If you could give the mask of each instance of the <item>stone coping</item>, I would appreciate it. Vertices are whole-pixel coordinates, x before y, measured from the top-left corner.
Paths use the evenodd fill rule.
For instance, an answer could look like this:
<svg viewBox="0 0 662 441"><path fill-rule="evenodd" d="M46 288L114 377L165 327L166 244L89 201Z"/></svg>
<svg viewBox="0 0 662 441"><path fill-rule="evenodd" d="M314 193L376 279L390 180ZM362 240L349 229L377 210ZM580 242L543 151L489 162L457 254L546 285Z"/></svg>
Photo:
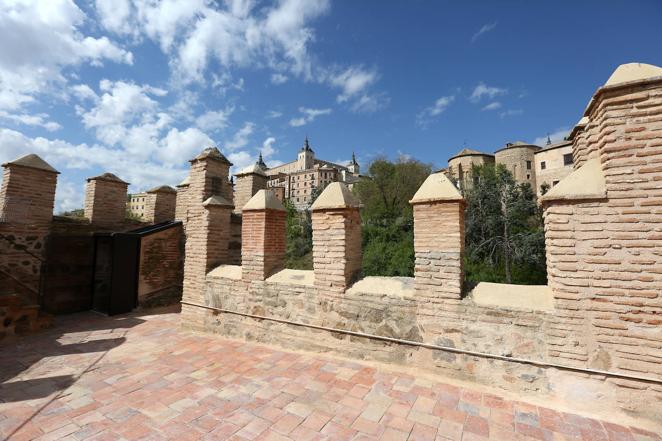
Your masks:
<svg viewBox="0 0 662 441"><path fill-rule="evenodd" d="M314 286L314 274L313 270L306 270L284 269L266 279L265 282L274 283L294 285Z"/></svg>
<svg viewBox="0 0 662 441"><path fill-rule="evenodd" d="M482 306L490 306L502 308L546 312L550 312L554 311L554 298L552 290L548 285L524 285L502 284L485 282L481 282L471 291L470 295L476 304Z"/></svg>
<svg viewBox="0 0 662 441"><path fill-rule="evenodd" d="M414 278L410 277L388 277L370 276L357 281L351 288L347 290L347 293L358 293L381 294L388 296L411 297L415 297Z"/></svg>
<svg viewBox="0 0 662 441"><path fill-rule="evenodd" d="M541 201L545 202L557 200L581 200L604 199L607 197L606 184L604 173L599 158L591 158L584 163L580 168L575 170L563 179L547 193L541 197Z"/></svg>
<svg viewBox="0 0 662 441"><path fill-rule="evenodd" d="M208 276L217 277L236 280L241 280L242 276L242 267L239 265L220 265L212 270L207 274Z"/></svg>
<svg viewBox="0 0 662 441"><path fill-rule="evenodd" d="M444 173L434 173L429 175L410 201L408 202L411 204L425 203L441 201L465 201L453 183L446 177Z"/></svg>

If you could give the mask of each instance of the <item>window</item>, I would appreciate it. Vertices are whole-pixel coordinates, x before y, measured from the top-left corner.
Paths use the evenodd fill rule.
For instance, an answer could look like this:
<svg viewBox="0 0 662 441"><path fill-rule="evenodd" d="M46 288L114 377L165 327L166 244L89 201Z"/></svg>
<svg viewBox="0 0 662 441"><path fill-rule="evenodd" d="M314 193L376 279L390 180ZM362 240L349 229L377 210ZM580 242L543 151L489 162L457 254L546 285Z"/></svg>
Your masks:
<svg viewBox="0 0 662 441"><path fill-rule="evenodd" d="M527 180L531 179L530 178L530 174L527 174L526 177Z"/></svg>
<svg viewBox="0 0 662 441"><path fill-rule="evenodd" d="M573 158L572 153L568 153L570 154L564 154L563 157L564 166L571 165L573 164Z"/></svg>
<svg viewBox="0 0 662 441"><path fill-rule="evenodd" d="M532 164L532 162L528 160L526 162L526 166L527 170L531 170Z"/></svg>
<svg viewBox="0 0 662 441"><path fill-rule="evenodd" d="M541 170L545 170L546 168L546 161L541 161L540 166Z"/></svg>

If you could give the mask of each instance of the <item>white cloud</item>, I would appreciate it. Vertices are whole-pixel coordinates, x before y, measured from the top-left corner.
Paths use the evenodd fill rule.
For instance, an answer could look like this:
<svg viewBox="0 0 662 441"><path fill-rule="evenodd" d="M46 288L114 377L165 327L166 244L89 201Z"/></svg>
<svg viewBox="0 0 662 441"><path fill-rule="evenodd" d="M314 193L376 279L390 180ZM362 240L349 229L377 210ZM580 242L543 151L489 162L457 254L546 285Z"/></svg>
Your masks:
<svg viewBox="0 0 662 441"><path fill-rule="evenodd" d="M341 94L337 96L337 101L341 103L347 101L351 98L362 92L368 87L375 82L378 78L376 71L372 70L367 70L361 66L353 66L335 74L331 74L329 80L330 84L341 89Z"/></svg>
<svg viewBox="0 0 662 441"><path fill-rule="evenodd" d="M30 126L37 126L42 127L51 132L61 129L61 125L58 123L53 121L49 121L49 115L44 113L32 114L19 114L11 113L1 110L0 111L0 119L4 119L15 123Z"/></svg>
<svg viewBox="0 0 662 441"><path fill-rule="evenodd" d="M245 122L241 129L240 129L234 134L233 138L223 146L229 150L236 150L246 146L248 143L250 135L254 132L255 124L251 122Z"/></svg>
<svg viewBox="0 0 662 441"><path fill-rule="evenodd" d="M443 96L437 99L433 105L426 108L417 115L417 125L424 128L428 126L431 121L435 119L439 115L447 110L448 107L452 104L455 99L454 94L449 96Z"/></svg>
<svg viewBox="0 0 662 441"><path fill-rule="evenodd" d="M267 118L269 118L273 119L281 117L283 114L283 113L279 111L272 110L267 114Z"/></svg>
<svg viewBox="0 0 662 441"><path fill-rule="evenodd" d="M289 121L289 125L292 127L299 127L307 124L315 120L317 117L330 114L333 111L329 108L321 109L314 109L310 108L300 107L299 112L303 115L299 117L294 118Z"/></svg>
<svg viewBox="0 0 662 441"><path fill-rule="evenodd" d="M501 103L497 101L496 101L488 104L481 109L483 111L487 111L496 110L502 107Z"/></svg>
<svg viewBox="0 0 662 441"><path fill-rule="evenodd" d="M162 52L170 56L171 66L179 80L185 83L194 81L201 82L208 67L213 60L224 68L253 66L274 68L281 72L285 70L309 80L312 70L308 46L314 39L314 32L308 23L328 12L329 0L281 0L272 6L258 7L256 1L236 0L216 3L203 0L186 1L166 0L159 2L147 0L134 0L129 4L123 0L116 10L110 0L97 0L97 13L105 29L124 35L143 35L159 44Z"/></svg>
<svg viewBox="0 0 662 441"><path fill-rule="evenodd" d="M0 143L3 147L0 151L0 161L4 162L29 153L36 153L60 171L67 169L80 169L84 170L96 168L115 173L123 179L132 183L132 189L143 190L158 185L175 185L186 175L188 163L180 157L176 162L179 167L174 167L154 160L146 161L137 161L123 149L111 148L99 145L73 144L57 139L52 140L41 137L31 138L19 132L0 128ZM59 185L56 198L61 201L66 198L66 194L61 197ZM194 151L202 150L202 146ZM193 156L189 153L187 159ZM191 138L187 134L186 139Z"/></svg>
<svg viewBox="0 0 662 441"><path fill-rule="evenodd" d="M119 144L143 158L147 157L157 146L157 139L160 130L165 128L172 122L172 118L166 113L159 112L159 103L151 96L161 97L165 94L164 90L146 85L142 86L121 81L114 82L107 80L102 80L99 87L103 94L90 110L79 112L83 122L86 128L95 130L97 139L111 146Z"/></svg>
<svg viewBox="0 0 662 441"><path fill-rule="evenodd" d="M234 108L230 107L223 110L213 111L209 111L201 115L196 118L196 125L200 128L204 130L211 131L216 131L222 129L226 127L228 122L228 117L234 112Z"/></svg>
<svg viewBox="0 0 662 441"><path fill-rule="evenodd" d="M274 155L277 151L273 146L276 141L277 140L273 137L268 137L263 143L261 151L262 154L264 159L268 158Z"/></svg>
<svg viewBox="0 0 662 441"><path fill-rule="evenodd" d="M498 23L499 22L495 22L483 25L472 37L471 41L474 42L479 38L486 33L491 31L495 29Z"/></svg>
<svg viewBox="0 0 662 441"><path fill-rule="evenodd" d="M206 147L214 144L210 137L203 132L196 128L188 128L182 131L172 128L160 143L160 147L158 151L158 158L166 164L184 164L186 160L193 158L198 153Z"/></svg>
<svg viewBox="0 0 662 441"><path fill-rule="evenodd" d="M366 94L355 100L350 107L351 110L356 113L372 113L382 109L386 107L390 103L390 99L387 95L382 93L383 94L371 94L373 95Z"/></svg>
<svg viewBox="0 0 662 441"><path fill-rule="evenodd" d="M484 97L491 99L495 98L497 96L504 95L507 93L507 89L495 87L488 86L484 83L480 82L474 89L469 99L473 102L476 103L480 101Z"/></svg>
<svg viewBox="0 0 662 441"><path fill-rule="evenodd" d="M59 213L76 209L83 208L84 190L84 185L82 182L75 184L66 178L58 177L57 188L56 186L55 212Z"/></svg>
<svg viewBox="0 0 662 441"><path fill-rule="evenodd" d="M95 38L84 34L81 28L87 17L72 0L33 0L35 1L6 2L0 3L0 83L0 108L7 110L17 110L29 103L34 102L39 95L46 93L57 93L57 87L67 83L63 70L84 63L100 66L106 60L121 63L132 64L134 56L105 37Z"/></svg>
<svg viewBox="0 0 662 441"><path fill-rule="evenodd" d="M513 116L517 116L523 114L523 110L521 109L509 109L505 111L504 111L499 114L501 118L503 118Z"/></svg>
<svg viewBox="0 0 662 441"><path fill-rule="evenodd" d="M285 75L279 73L275 73L271 75L271 82L274 84L278 84L276 85L282 84L288 81L288 77Z"/></svg>
<svg viewBox="0 0 662 441"><path fill-rule="evenodd" d="M547 144L548 136L551 142L554 143L562 141L565 137L569 135L570 129L566 127L562 127L547 135L538 137L534 139L533 144L536 145L543 146Z"/></svg>
<svg viewBox="0 0 662 441"><path fill-rule="evenodd" d="M78 99L83 101L86 100L96 101L98 98L97 94L86 84L78 84L71 87L72 92Z"/></svg>

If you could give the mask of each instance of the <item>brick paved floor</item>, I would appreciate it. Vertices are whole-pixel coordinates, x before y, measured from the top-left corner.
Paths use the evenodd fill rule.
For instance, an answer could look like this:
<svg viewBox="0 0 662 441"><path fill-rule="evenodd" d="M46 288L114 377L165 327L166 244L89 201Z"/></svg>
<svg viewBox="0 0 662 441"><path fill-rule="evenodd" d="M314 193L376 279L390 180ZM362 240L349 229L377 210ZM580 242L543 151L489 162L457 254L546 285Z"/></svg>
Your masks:
<svg viewBox="0 0 662 441"><path fill-rule="evenodd" d="M227 340L219 336L195 334L178 330L178 314L107 318L88 313L61 318L56 328L0 346L0 436L6 439L83 440L159 439L188 440L202 439L317 440L597 440L662 440L659 436L646 431L519 402L508 401L498 396L414 376L325 356L287 352L255 344Z"/></svg>

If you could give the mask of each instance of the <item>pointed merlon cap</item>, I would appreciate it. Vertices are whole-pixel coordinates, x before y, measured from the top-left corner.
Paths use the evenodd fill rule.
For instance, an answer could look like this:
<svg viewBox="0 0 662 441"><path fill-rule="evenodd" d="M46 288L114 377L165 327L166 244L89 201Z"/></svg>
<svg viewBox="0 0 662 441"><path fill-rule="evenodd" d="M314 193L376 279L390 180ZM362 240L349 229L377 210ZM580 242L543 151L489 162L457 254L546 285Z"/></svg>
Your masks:
<svg viewBox="0 0 662 441"><path fill-rule="evenodd" d="M193 159L188 162L192 162L191 163L203 160L212 160L221 162L231 166L233 164L220 152L218 148L214 147L208 147L203 150L200 154Z"/></svg>
<svg viewBox="0 0 662 441"><path fill-rule="evenodd" d="M337 209L348 208L356 208L360 207L360 204L346 185L340 182L331 182L318 197L312 205L311 210Z"/></svg>
<svg viewBox="0 0 662 441"><path fill-rule="evenodd" d="M190 184L190 176L187 176L184 180L177 185L177 187L182 187L189 186Z"/></svg>
<svg viewBox="0 0 662 441"><path fill-rule="evenodd" d="M260 210L272 210L285 211L285 209L281 202L271 190L263 190L258 191L246 204L242 209L242 211Z"/></svg>
<svg viewBox="0 0 662 441"><path fill-rule="evenodd" d="M202 205L207 208L212 208L214 207L219 208L223 207L228 208L234 208L234 205L226 200L226 199L219 195L214 195L204 201Z"/></svg>
<svg viewBox="0 0 662 441"><path fill-rule="evenodd" d="M657 66L641 63L627 63L619 66L612 74L604 85L605 86L612 86L617 84L634 82L658 77L662 77L662 68Z"/></svg>
<svg viewBox="0 0 662 441"><path fill-rule="evenodd" d="M444 173L434 173L427 178L409 202L413 204L425 203L439 201L464 201L463 197L453 183L448 179Z"/></svg>
<svg viewBox="0 0 662 441"><path fill-rule="evenodd" d="M107 173L109 172L93 177L87 178L87 182L89 182L93 180L100 180L117 183L119 184L130 185L130 184L124 181L117 176L111 173Z"/></svg>
<svg viewBox="0 0 662 441"><path fill-rule="evenodd" d="M258 165L260 164L256 163L254 164L249 166L243 169L239 172L235 174L235 176L239 176L251 174L255 174L263 176L267 176L266 175L263 168Z"/></svg>
<svg viewBox="0 0 662 441"><path fill-rule="evenodd" d="M563 179L547 193L541 197L541 201L545 202L557 200L579 200L604 199L607 195L605 178L599 158L593 158L588 160L578 169L574 171Z"/></svg>
<svg viewBox="0 0 662 441"><path fill-rule="evenodd" d="M56 169L51 166L40 157L35 154L28 154L17 159L3 164L1 165L4 167L15 165L56 173L60 174Z"/></svg>
<svg viewBox="0 0 662 441"><path fill-rule="evenodd" d="M573 140L574 138L577 134L578 133L584 129L589 122L590 121L588 117L584 116L578 122L573 128L568 136L567 140Z"/></svg>
<svg viewBox="0 0 662 441"><path fill-rule="evenodd" d="M148 193L176 193L175 189L169 186L163 185L164 186L159 186L151 189L146 192Z"/></svg>

